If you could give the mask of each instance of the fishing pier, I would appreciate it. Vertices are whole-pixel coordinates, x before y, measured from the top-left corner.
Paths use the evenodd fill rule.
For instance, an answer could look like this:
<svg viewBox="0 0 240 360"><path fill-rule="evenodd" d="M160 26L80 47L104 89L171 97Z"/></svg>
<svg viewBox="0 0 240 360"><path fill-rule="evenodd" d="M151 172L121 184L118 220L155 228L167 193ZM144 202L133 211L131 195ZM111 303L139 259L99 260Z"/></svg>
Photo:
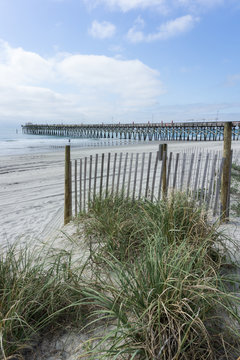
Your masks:
<svg viewBox="0 0 240 360"><path fill-rule="evenodd" d="M28 123L22 126L22 130L24 134L39 135L74 138L113 139L120 139L146 141L218 141L223 140L224 130L224 122L201 122L165 123L154 123L110 124L75 124L71 125L57 124L36 124ZM232 140L240 140L240 122L232 122Z"/></svg>

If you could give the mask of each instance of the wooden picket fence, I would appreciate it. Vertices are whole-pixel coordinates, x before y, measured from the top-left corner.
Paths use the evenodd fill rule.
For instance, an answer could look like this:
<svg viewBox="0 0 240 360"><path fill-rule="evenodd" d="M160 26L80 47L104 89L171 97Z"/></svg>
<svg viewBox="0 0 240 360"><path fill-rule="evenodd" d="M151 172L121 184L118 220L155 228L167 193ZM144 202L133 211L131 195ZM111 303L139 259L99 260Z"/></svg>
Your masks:
<svg viewBox="0 0 240 360"><path fill-rule="evenodd" d="M133 201L137 199L147 199L151 201L155 201L159 200L173 192L178 191L185 192L191 196L199 206L203 206L215 216L221 215L220 196L221 180L224 162L221 151L204 151L197 149L195 151L189 152L169 153L160 151L145 153L105 153L88 156L71 162L69 169L69 178L70 176L69 188L70 198L69 203L71 208L69 212L70 217L74 212L75 216L80 212L86 212L92 200L97 196L104 198L109 195L115 194L132 199ZM228 209L229 207L229 195L228 197Z"/></svg>

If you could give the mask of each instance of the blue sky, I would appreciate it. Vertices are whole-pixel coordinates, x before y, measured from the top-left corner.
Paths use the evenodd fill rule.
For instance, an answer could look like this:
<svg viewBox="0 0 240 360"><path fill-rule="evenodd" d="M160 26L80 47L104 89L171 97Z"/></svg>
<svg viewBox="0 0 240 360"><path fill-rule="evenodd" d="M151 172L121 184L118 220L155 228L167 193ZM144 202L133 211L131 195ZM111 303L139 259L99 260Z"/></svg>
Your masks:
<svg viewBox="0 0 240 360"><path fill-rule="evenodd" d="M140 122L147 121L160 122L211 119L240 121L240 0L0 0L0 123L14 124L28 122L49 123Z"/></svg>

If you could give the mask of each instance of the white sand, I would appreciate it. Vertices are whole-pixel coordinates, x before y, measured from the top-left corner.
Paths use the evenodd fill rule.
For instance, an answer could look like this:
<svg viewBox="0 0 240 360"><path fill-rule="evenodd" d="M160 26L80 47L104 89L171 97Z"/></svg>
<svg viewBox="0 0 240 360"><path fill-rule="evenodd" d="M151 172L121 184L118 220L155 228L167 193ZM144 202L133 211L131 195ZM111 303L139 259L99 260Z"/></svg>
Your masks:
<svg viewBox="0 0 240 360"><path fill-rule="evenodd" d="M64 150L50 153L9 156L0 156L0 246L4 247L7 243L11 243L20 239L21 242L38 240L45 241L51 237L56 231L62 227L63 223L64 185ZM141 142L136 145L131 145L116 147L108 147L72 149L72 159L77 159L92 154L105 152L130 152L157 151L158 147L158 142L146 143ZM169 142L168 149L170 151L176 152L191 148L198 147L210 150L221 150L223 146L222 142ZM233 142L233 149L240 150L240 142Z"/></svg>

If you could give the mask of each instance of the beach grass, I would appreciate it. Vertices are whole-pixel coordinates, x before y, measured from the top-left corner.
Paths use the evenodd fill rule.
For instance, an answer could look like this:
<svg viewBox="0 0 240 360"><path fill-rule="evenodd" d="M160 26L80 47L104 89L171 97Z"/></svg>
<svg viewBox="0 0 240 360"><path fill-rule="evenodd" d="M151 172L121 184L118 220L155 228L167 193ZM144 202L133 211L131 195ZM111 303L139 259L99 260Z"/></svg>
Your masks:
<svg viewBox="0 0 240 360"><path fill-rule="evenodd" d="M210 225L207 221L207 216L203 209L196 206L194 201L184 193L177 192L172 194L167 200L153 202L146 200L133 201L120 195L111 195L105 198L96 197L90 204L87 214L83 213L79 214L79 221L83 223L86 235L95 239L99 242L99 251L112 254L117 258L122 261L137 257L145 245L145 240L150 238L156 235L167 236L169 242L174 242L181 243L187 236L189 241L198 246L205 238L209 238L209 244L216 237L216 224Z"/></svg>
<svg viewBox="0 0 240 360"><path fill-rule="evenodd" d="M183 193L174 193L167 199L154 202L143 200L134 201L124 198L121 194L109 196L105 198L96 197L90 205L87 213L82 214L76 219L85 229L85 245L90 249L90 255L85 265L79 260L79 266L72 260L73 254L64 250L56 250L49 245L46 249L11 246L0 256L0 344L3 360L10 359L12 355L17 359L23 359L26 354L31 352L42 338L65 326L83 328L90 333L86 345L82 344L85 353L80 355L79 359L168 360L236 360L240 352L239 332L240 322L238 311L240 282L234 277L238 265L225 245L226 238L218 231L217 224L210 224L203 209L197 207L190 197ZM105 331L91 338L92 328L105 328ZM92 272L87 276L82 276L86 265ZM78 241L84 241L76 238L73 242L76 248Z"/></svg>
<svg viewBox="0 0 240 360"><path fill-rule="evenodd" d="M85 299L95 307L92 322L104 321L109 324L109 330L101 339L100 344L89 351L88 356L92 359L162 359L166 360L179 359L236 359L239 352L239 318L236 308L239 303L237 295L234 291L238 291L239 284L226 269L237 266L230 259L230 255L224 244L224 239L217 229L217 225L209 223L203 209L197 208L185 194L177 193L169 199L154 203L141 201L133 202L118 196L111 196L106 199L97 199L91 205L88 214L79 218L85 222L88 237L95 236L95 241L99 241L99 251L93 253L93 261L96 265L96 278L94 287L90 285L84 289Z"/></svg>
<svg viewBox="0 0 240 360"><path fill-rule="evenodd" d="M28 350L30 351L43 335L49 332L53 332L68 323L74 324L78 324L83 321L83 307L79 307L80 293L80 272L73 271L72 266L71 254L63 251L61 251L50 256L45 251L35 248L19 247L16 245L12 245L0 256L0 352L2 355L0 358L5 359L12 355L16 358L24 358L23 354Z"/></svg>

